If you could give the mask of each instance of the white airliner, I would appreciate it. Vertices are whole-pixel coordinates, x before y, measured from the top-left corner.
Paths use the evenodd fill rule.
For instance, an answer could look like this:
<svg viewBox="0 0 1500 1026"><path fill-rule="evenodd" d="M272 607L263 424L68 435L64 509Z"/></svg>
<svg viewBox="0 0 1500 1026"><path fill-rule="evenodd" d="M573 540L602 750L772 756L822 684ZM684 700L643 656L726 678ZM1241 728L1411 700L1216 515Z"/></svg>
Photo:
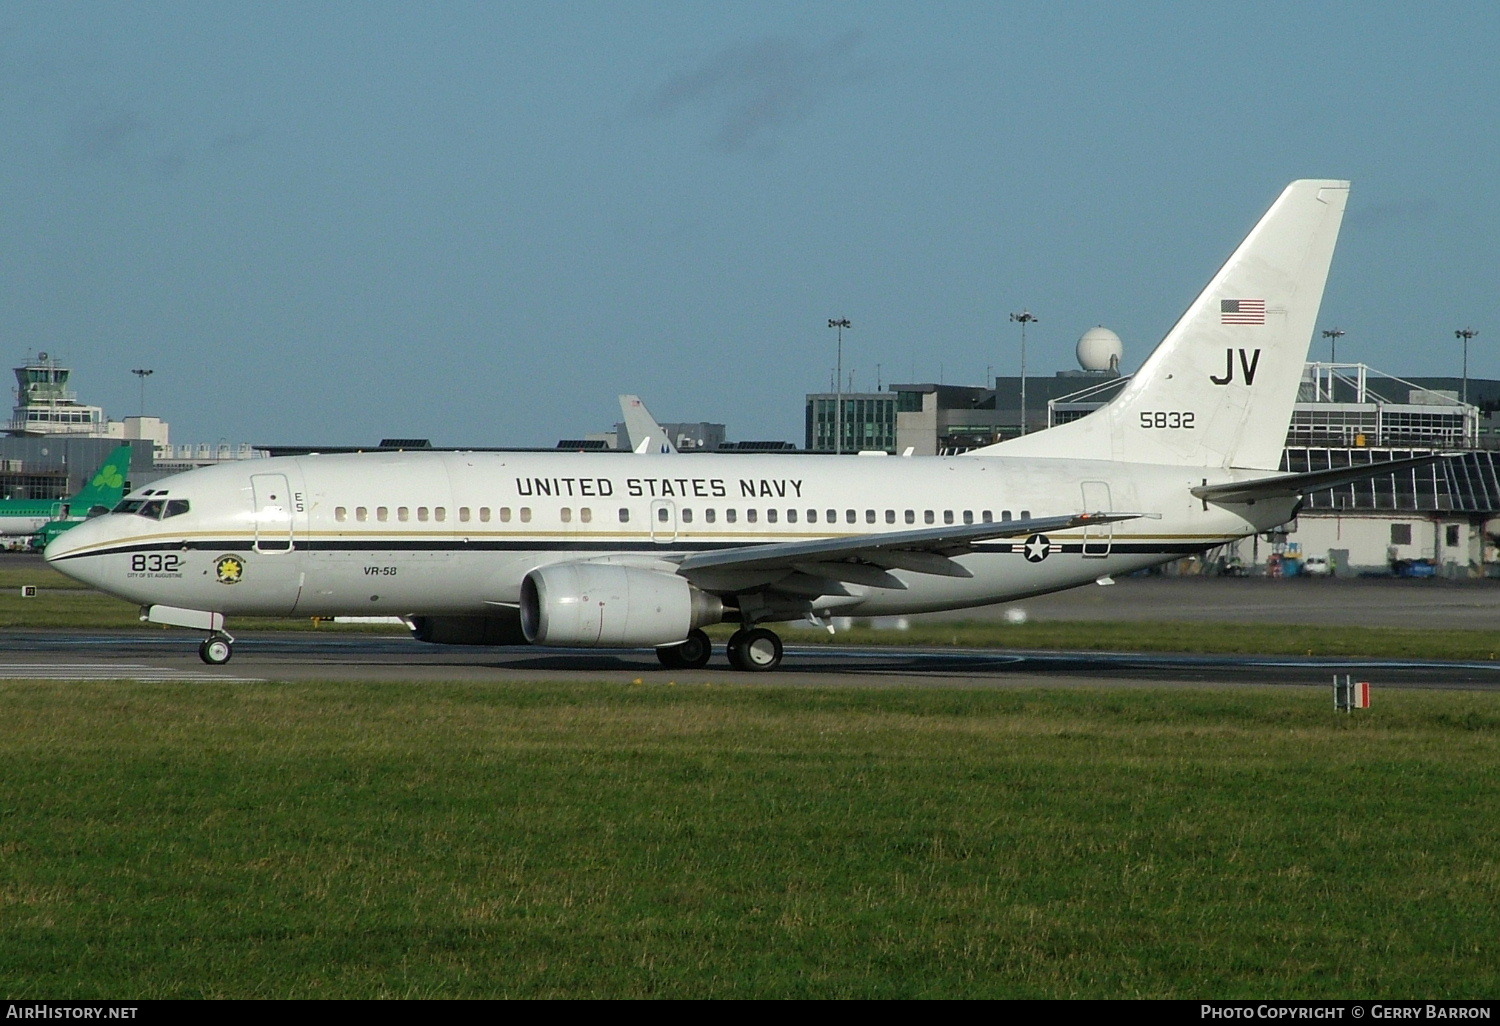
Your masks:
<svg viewBox="0 0 1500 1026"><path fill-rule="evenodd" d="M1414 462L1288 476L1277 470L1347 196L1348 182L1306 180L1289 186L1114 401L1078 421L954 457L657 455L413 452L282 457L188 471L128 495L116 510L61 535L45 552L52 565L83 582L141 604L143 620L206 631L201 658L217 665L232 655L226 616L400 615L419 639L437 643L579 647L653 647L667 667L702 667L712 654L703 626L726 621L740 625L727 645L728 661L741 670L771 670L782 661L781 639L763 624L836 615L899 614L977 606L1073 587L1168 561L1279 525L1292 517L1300 495Z"/></svg>

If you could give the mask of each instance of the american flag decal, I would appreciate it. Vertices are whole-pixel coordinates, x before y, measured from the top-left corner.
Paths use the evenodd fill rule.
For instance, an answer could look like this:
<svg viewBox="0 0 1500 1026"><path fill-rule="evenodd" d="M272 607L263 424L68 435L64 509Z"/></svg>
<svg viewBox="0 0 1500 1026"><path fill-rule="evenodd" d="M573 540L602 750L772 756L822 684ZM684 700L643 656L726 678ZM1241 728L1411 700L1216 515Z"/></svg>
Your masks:
<svg viewBox="0 0 1500 1026"><path fill-rule="evenodd" d="M1229 300L1221 300L1221 323L1228 325L1234 324L1245 325L1263 325L1265 321L1266 304L1264 299L1243 299Z"/></svg>

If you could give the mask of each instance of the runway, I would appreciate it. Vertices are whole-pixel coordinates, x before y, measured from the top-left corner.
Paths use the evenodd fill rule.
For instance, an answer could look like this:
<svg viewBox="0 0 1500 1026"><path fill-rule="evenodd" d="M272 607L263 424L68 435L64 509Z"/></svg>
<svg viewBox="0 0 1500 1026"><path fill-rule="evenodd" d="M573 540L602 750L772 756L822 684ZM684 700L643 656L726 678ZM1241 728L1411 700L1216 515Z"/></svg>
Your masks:
<svg viewBox="0 0 1500 1026"><path fill-rule="evenodd" d="M183 630L77 633L14 630L0 633L0 679L114 677L141 680L405 681L588 680L802 686L1050 687L1065 686L1327 686L1336 672L1388 686L1494 689L1500 685L1500 663L1393 660L934 649L788 645L782 669L770 674L743 673L728 668L721 651L703 670L663 670L650 651L495 649L424 645L400 634L281 632L239 634L233 661L222 667L206 667L197 657L197 633ZM1003 620L1020 615L1035 621L1191 622L1319 625L1336 631L1340 626L1397 626L1422 629L1495 630L1500 623L1500 582L1487 580L1180 578L1146 576L1122 579L1110 587L1089 586L1014 603L928 616L940 620Z"/></svg>
<svg viewBox="0 0 1500 1026"><path fill-rule="evenodd" d="M988 688L992 687L1329 686L1335 673L1347 673L1380 687L1500 690L1500 663L1416 660L1022 651L788 646L781 670L768 674L736 672L723 663L722 653L703 670L664 670L650 651L502 649L426 645L404 637L296 632L248 634L237 640L233 662L222 667L207 667L197 659L195 634L175 631L156 633L7 632L0 679L181 681L207 684L258 681L438 682L573 681L691 685Z"/></svg>

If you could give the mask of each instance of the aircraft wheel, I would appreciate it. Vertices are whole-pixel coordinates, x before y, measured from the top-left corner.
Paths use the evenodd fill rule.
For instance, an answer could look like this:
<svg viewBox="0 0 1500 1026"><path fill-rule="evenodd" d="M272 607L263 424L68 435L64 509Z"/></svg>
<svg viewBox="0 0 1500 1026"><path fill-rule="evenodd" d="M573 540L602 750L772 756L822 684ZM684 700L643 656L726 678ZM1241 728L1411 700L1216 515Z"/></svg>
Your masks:
<svg viewBox="0 0 1500 1026"><path fill-rule="evenodd" d="M727 654L731 665L736 669L752 672L766 672L778 667L783 657L783 645L778 635L764 628L737 631L728 642Z"/></svg>
<svg viewBox="0 0 1500 1026"><path fill-rule="evenodd" d="M674 669L697 669L706 665L712 654L712 643L706 633L699 629L693 629L683 643L670 646L664 646L656 649L658 658L664 667Z"/></svg>
<svg viewBox="0 0 1500 1026"><path fill-rule="evenodd" d="M201 660L205 663L211 665L221 665L227 663L232 655L232 644L228 639L216 636L206 639L201 643L199 652Z"/></svg>

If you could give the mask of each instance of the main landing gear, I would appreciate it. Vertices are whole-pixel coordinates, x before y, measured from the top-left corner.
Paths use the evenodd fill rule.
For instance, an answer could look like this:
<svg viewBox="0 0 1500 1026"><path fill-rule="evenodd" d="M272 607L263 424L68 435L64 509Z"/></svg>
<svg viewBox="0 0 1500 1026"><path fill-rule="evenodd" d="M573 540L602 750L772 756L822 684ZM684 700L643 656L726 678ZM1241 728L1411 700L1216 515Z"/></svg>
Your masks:
<svg viewBox="0 0 1500 1026"><path fill-rule="evenodd" d="M229 661L233 653L233 638L226 633L216 632L205 639L200 645L199 651L200 659L205 663L211 665L223 665Z"/></svg>
<svg viewBox="0 0 1500 1026"><path fill-rule="evenodd" d="M660 663L665 667L671 669L697 669L706 665L712 654L712 643L706 633L700 629L694 629L689 634L685 642L675 645L659 647L656 651Z"/></svg>
<svg viewBox="0 0 1500 1026"><path fill-rule="evenodd" d="M726 655L731 666L738 670L750 672L765 672L778 668L783 656L783 644L775 633L765 628L741 629L731 636L726 647ZM664 667L671 669L697 669L707 665L712 653L712 642L702 630L694 629L684 643L656 648L658 659Z"/></svg>
<svg viewBox="0 0 1500 1026"><path fill-rule="evenodd" d="M738 670L754 672L765 672L778 668L783 656L783 645L778 635L766 628L741 629L732 635L727 645L726 652L731 666Z"/></svg>

